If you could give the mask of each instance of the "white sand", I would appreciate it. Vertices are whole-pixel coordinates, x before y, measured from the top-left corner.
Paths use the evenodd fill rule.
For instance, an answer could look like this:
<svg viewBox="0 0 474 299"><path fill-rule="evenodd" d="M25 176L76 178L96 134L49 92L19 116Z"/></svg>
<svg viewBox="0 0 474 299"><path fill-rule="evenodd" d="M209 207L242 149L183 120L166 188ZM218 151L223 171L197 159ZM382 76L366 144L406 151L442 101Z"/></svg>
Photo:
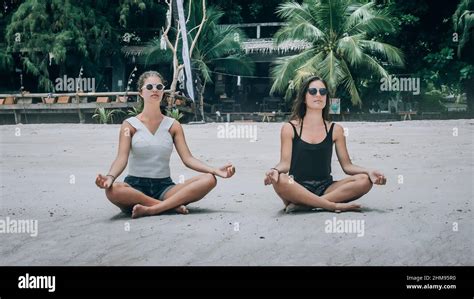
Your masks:
<svg viewBox="0 0 474 299"><path fill-rule="evenodd" d="M258 123L258 140L250 143L248 139L217 139L217 124L184 125L188 143L195 156L212 165L218 166L230 160L237 166L236 175L230 180L219 179L218 186L204 199L190 206L190 215L164 215L131 220L107 200L103 191L94 185L96 173L106 173L116 155L119 125L90 125L68 124L17 125L0 126L0 218L38 220L39 232L37 238L26 234L0 234L0 265L7 265L473 265L474 120L453 120L448 121L412 121L388 123L341 122L349 129L348 149L355 164L381 169L388 179L387 186L375 186L369 194L358 200L365 208L362 213L309 212L290 214L282 213L283 205L271 187L263 185L263 173L278 162L280 123ZM352 233L325 233L325 220L339 219L365 220L364 237ZM185 168L174 151L172 158L172 177L177 183L180 173L187 178L197 173ZM333 157L333 176L337 179L344 177L334 152ZM398 184L398 175L403 175L403 184ZM16 128L21 128L21 136L15 136ZM454 127L458 128L458 136L453 136ZM117 180L123 181L126 171ZM456 221L458 231L452 231ZM72 174L76 181L70 184ZM239 231L234 231L238 221Z"/></svg>

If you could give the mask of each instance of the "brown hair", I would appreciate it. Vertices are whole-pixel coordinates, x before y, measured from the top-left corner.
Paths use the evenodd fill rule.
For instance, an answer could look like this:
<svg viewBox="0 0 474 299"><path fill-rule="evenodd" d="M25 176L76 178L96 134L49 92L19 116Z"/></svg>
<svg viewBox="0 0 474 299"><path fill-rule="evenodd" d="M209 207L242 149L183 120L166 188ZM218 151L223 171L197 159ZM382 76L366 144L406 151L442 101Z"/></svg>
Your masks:
<svg viewBox="0 0 474 299"><path fill-rule="evenodd" d="M142 73L138 79L137 84L138 91L140 92L142 88L144 85L145 80L150 77L159 77L163 84L165 84L165 81L162 75L159 73L155 71L147 71L143 73Z"/></svg>
<svg viewBox="0 0 474 299"><path fill-rule="evenodd" d="M306 113L306 104L305 102L306 94L310 84L314 81L320 81L324 84L325 88L329 90L326 81L319 77L315 76L311 76L303 81L303 82L294 101L291 115L290 120L302 120ZM330 95L329 92L326 96L326 104L322 111L322 116L325 121L330 121L329 114L329 107L330 105L329 101Z"/></svg>

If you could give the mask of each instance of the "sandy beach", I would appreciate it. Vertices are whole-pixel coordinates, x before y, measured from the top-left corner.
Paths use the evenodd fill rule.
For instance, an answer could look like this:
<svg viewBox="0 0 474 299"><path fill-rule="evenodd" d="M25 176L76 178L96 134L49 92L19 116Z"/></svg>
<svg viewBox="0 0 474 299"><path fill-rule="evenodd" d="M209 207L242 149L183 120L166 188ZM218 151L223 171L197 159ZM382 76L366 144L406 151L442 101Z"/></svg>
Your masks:
<svg viewBox="0 0 474 299"><path fill-rule="evenodd" d="M263 186L264 172L279 161L281 123L230 123L236 126L249 126L257 132L256 138L236 138L231 134L217 136L222 124L184 125L187 142L194 156L213 166L221 166L230 160L236 167L236 176L227 180L219 178L217 187L202 200L189 206L190 215L168 214L131 220L105 198L104 191L94 185L96 174L107 172L117 152L119 125L66 124L0 125L0 219L4 226L19 220L37 221L37 234L7 232L5 227L0 234L0 265L7 265L235 265L373 265L474 265L473 242L474 148L474 120L439 121L367 122L340 122L347 130L348 149L354 164L383 171L388 180L386 186L376 186L358 202L363 206L362 212L337 213L318 211L284 214L282 203L271 186ZM363 233L328 231L327 226L340 220L354 220L365 225ZM188 178L198 173L185 168L174 150L171 161L172 179L177 183L181 175ZM337 180L345 177L334 153L332 164L333 177ZM126 169L117 180L122 182L127 173Z"/></svg>

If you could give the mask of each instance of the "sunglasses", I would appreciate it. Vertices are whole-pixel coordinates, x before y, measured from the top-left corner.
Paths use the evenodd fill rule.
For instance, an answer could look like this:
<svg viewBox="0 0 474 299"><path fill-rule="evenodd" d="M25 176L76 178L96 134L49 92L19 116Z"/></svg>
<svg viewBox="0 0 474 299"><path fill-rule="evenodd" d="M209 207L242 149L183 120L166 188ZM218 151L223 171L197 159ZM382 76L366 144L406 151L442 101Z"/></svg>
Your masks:
<svg viewBox="0 0 474 299"><path fill-rule="evenodd" d="M165 86L161 83L157 83L159 84L146 84L145 87L147 90L152 90L156 85L156 89L159 91L163 90Z"/></svg>
<svg viewBox="0 0 474 299"><path fill-rule="evenodd" d="M311 95L316 95L318 93L318 89L316 88L308 88L308 93ZM328 90L325 88L320 88L319 91L320 95L323 96L328 94Z"/></svg>

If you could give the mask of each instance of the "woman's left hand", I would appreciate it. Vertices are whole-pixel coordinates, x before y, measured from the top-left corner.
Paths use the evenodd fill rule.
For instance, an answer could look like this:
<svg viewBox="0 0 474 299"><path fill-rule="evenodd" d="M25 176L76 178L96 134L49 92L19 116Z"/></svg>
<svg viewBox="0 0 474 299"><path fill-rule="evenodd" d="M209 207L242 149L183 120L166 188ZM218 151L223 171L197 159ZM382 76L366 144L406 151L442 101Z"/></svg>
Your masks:
<svg viewBox="0 0 474 299"><path fill-rule="evenodd" d="M235 173L235 167L230 163L227 164L215 170L215 175L216 175L223 178L228 178L232 177Z"/></svg>
<svg viewBox="0 0 474 299"><path fill-rule="evenodd" d="M373 184L384 185L385 185L387 180L382 172L381 172L377 170L370 170L369 173L370 180L371 180Z"/></svg>

